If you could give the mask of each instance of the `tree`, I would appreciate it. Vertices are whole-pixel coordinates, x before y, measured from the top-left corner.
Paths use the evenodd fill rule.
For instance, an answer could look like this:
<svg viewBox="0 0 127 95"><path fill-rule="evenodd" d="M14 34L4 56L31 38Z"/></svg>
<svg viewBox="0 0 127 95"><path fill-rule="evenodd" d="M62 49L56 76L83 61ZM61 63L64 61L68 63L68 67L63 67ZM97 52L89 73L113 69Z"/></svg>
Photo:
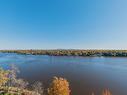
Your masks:
<svg viewBox="0 0 127 95"><path fill-rule="evenodd" d="M12 63L9 71L9 76L8 87L16 87L19 94L20 92L21 94L20 89L22 91L27 87L28 83L28 82L22 79L18 79L17 77L17 73L19 73L20 72L18 68L13 64ZM12 90L10 89L12 88L8 88L8 91Z"/></svg>
<svg viewBox="0 0 127 95"><path fill-rule="evenodd" d="M44 90L43 86L41 82L35 82L32 86L32 88L36 95L43 95L44 94Z"/></svg>
<svg viewBox="0 0 127 95"><path fill-rule="evenodd" d="M4 85L8 82L9 78L8 79L9 72L4 70L1 68L0 69L0 87Z"/></svg>
<svg viewBox="0 0 127 95"><path fill-rule="evenodd" d="M69 84L67 80L63 78L59 78L55 77L54 78L51 84L50 83L50 87L48 89L48 95L70 95L70 93Z"/></svg>
<svg viewBox="0 0 127 95"><path fill-rule="evenodd" d="M9 86L15 86L17 81L17 73L19 73L20 72L18 68L13 64L11 64L9 72L9 84L8 82Z"/></svg>
<svg viewBox="0 0 127 95"><path fill-rule="evenodd" d="M93 93L92 91L92 95L96 95Z"/></svg>
<svg viewBox="0 0 127 95"><path fill-rule="evenodd" d="M106 90L103 90L102 95L112 95L110 91L108 89L104 89Z"/></svg>
<svg viewBox="0 0 127 95"><path fill-rule="evenodd" d="M26 81L22 79L17 79L16 82L16 87L20 88L22 90L26 88L29 83Z"/></svg>

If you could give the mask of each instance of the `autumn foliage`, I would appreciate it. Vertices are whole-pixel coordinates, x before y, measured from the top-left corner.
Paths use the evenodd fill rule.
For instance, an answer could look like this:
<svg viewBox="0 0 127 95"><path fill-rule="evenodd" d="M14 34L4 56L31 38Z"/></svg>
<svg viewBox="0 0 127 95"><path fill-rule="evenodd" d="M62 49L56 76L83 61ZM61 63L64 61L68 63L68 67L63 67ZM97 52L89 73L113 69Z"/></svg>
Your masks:
<svg viewBox="0 0 127 95"><path fill-rule="evenodd" d="M1 94L0 92L0 95L9 95L7 94L11 95L9 94L14 95L71 95L70 94L69 82L64 78L62 78L54 77L48 89L46 89L46 94L45 93L45 91L41 82L35 82L32 86L33 89L31 90L30 88L29 90L26 88L28 84L28 82L23 80L24 79L18 79L16 73L17 75L18 69L14 66L10 67L13 69L9 70L5 70L1 68L0 69L0 91L1 91L5 94ZM106 90L103 90L101 95L112 95L112 94L108 89L104 89ZM95 95L93 92L91 95Z"/></svg>
<svg viewBox="0 0 127 95"><path fill-rule="evenodd" d="M54 78L51 84L50 83L50 87L48 89L48 95L70 95L70 93L69 84L67 80L63 78L59 78L55 77Z"/></svg>
<svg viewBox="0 0 127 95"><path fill-rule="evenodd" d="M112 95L110 91L108 89L104 89L106 90L103 90L102 95Z"/></svg>
<svg viewBox="0 0 127 95"><path fill-rule="evenodd" d="M0 70L0 87L6 84L9 79L8 77L9 73L10 72L3 70L1 67Z"/></svg>

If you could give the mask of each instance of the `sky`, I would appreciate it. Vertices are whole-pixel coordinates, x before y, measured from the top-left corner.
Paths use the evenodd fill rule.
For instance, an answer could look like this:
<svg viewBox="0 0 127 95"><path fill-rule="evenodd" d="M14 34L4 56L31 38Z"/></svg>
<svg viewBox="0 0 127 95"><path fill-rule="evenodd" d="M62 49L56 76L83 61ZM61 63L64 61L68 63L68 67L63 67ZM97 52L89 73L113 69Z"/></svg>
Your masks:
<svg viewBox="0 0 127 95"><path fill-rule="evenodd" d="M127 49L127 0L0 0L0 49Z"/></svg>

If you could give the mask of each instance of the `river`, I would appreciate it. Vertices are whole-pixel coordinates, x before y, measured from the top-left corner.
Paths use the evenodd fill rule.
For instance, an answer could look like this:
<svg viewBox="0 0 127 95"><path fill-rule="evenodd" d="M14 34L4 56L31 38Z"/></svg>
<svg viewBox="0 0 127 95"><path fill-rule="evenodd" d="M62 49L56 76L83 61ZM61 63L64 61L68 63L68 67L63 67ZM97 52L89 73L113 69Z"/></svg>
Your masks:
<svg viewBox="0 0 127 95"><path fill-rule="evenodd" d="M27 80L31 83L35 82L36 81L41 81L44 85L46 89L54 76L66 78L69 82L70 83L71 95L91 95L91 92L95 92L96 95L100 95L103 89L107 88L111 91L113 95L127 95L127 58L125 57L83 57L63 56L57 56L37 55L24 55L12 53L0 53L0 66L1 66L6 69L8 69L10 65L10 64L14 64L19 68L20 72L18 75L18 77L23 78Z"/></svg>

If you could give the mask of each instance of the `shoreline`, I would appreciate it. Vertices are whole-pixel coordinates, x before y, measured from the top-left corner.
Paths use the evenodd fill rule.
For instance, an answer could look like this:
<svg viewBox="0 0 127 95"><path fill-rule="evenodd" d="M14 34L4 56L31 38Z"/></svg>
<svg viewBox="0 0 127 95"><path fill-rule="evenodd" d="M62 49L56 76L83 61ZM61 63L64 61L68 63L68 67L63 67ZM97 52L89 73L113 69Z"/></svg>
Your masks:
<svg viewBox="0 0 127 95"><path fill-rule="evenodd" d="M57 56L72 56L76 57L74 56L85 57L127 57L127 50L0 50L1 53L13 53L27 55L42 55Z"/></svg>

